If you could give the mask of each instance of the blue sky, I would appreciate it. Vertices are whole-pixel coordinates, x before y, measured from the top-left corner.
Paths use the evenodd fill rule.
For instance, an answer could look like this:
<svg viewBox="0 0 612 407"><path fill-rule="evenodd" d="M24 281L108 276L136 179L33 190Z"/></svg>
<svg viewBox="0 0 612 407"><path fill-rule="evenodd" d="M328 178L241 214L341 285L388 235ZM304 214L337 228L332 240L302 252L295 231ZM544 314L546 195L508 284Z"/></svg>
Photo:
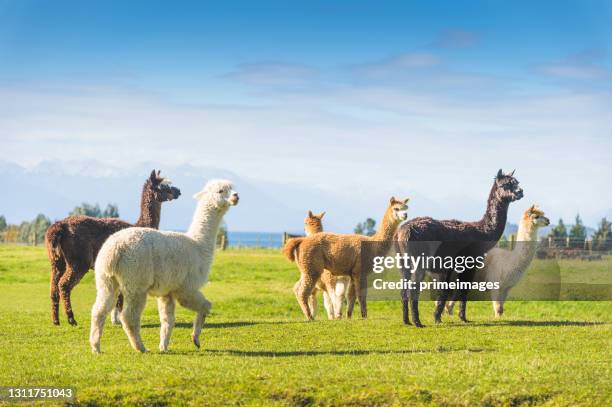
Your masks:
<svg viewBox="0 0 612 407"><path fill-rule="evenodd" d="M0 1L0 132L4 159L31 166L43 160L92 159L123 167L139 161L214 166L261 180L309 185L324 189L380 195L413 190L438 201L486 196L491 178L498 168L516 168L530 202L538 202L554 216L572 217L579 210L591 222L611 212L612 193L601 186L609 184L609 153L612 149L612 5L602 1L517 1L381 2L317 1L299 2L243 1L162 3L158 2ZM468 216L453 212L454 204L448 204L448 216Z"/></svg>

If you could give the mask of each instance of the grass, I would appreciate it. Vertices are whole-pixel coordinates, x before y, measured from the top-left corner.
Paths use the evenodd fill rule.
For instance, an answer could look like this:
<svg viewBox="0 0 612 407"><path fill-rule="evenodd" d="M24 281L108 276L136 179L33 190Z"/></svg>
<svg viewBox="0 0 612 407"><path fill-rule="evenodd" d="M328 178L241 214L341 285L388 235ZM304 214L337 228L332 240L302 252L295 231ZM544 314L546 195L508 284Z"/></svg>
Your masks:
<svg viewBox="0 0 612 407"><path fill-rule="evenodd" d="M217 254L206 295L215 305L203 332L203 348L199 351L189 342L193 314L179 307L169 354L160 354L157 350L159 324L155 303L151 298L143 316L143 338L151 352L143 355L133 352L121 328L107 324L102 340L102 355L92 355L88 345L89 313L96 293L90 272L72 294L78 327L71 327L62 319L61 327L51 325L48 292L49 269L44 248L0 246L0 386L74 386L79 405L262 405L508 405L611 405L612 302L508 302L503 320L493 320L490 302L470 302L468 312L473 322L467 325L447 316L443 325L433 326L431 301L421 305L424 330L401 325L399 302L370 301L368 319L304 322L290 289L298 277L297 269L274 250L231 250ZM581 267L596 267L593 263L581 263Z"/></svg>

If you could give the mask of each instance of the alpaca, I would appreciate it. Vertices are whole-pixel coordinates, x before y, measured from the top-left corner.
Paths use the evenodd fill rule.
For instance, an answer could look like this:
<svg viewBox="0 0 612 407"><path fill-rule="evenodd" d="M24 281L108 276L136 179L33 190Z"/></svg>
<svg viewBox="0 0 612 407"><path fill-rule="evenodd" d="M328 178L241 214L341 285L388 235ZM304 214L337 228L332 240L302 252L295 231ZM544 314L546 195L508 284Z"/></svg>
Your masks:
<svg viewBox="0 0 612 407"><path fill-rule="evenodd" d="M335 276L350 276L352 285L349 298L348 311L348 317L352 316L352 311L355 301L355 293L359 293L359 299L362 317L367 318L367 268L362 266L362 244L372 243L371 256L385 255L391 247L394 234L401 221L407 219L407 205L408 199L398 200L392 197L382 219L379 230L373 236L355 235L342 235L325 232L318 233L307 237L290 239L283 248L283 252L290 261L296 262L302 275L300 281L300 285L296 291L296 297L307 320L313 320L312 311L308 304L308 299L317 281L325 269Z"/></svg>
<svg viewBox="0 0 612 407"><path fill-rule="evenodd" d="M523 191L514 175L514 171L505 175L500 168L496 176L488 198L486 211L481 220L474 222L465 222L457 220L438 220L428 217L421 217L413 219L400 226L397 232L396 242L397 250L400 254L418 255L427 243L415 244L410 242L425 242L440 243L438 250L451 250L453 256L476 255L481 255L495 246L502 234L506 223L509 204L523 197ZM405 324L410 324L408 300L410 300L413 321L416 327L422 327L419 316L418 306L419 292L415 290L401 290L402 300L403 320ZM402 279L415 281L417 288L424 277L425 270L420 269L412 273L408 270L400 268ZM449 291L444 289L439 297L434 314L434 318L437 323L441 322L441 316ZM456 293L461 301L459 315L461 320L467 323L466 314L466 308L467 290L461 290ZM460 273L459 278L464 281L468 281L473 277L474 269ZM428 270L434 273L442 273L442 278L449 280L451 273L438 270ZM460 250L456 250L457 243L463 244Z"/></svg>
<svg viewBox="0 0 612 407"><path fill-rule="evenodd" d="M348 300L348 290L350 283L350 276L335 276L325 269L313 289L308 302L314 318L316 314L317 304L316 293L322 290L324 299L324 304L329 320L342 318L342 308L344 296ZM315 216L309 209L307 216L304 221L304 225L306 236L309 236L313 234L323 232L322 218L325 214L325 212ZM302 280L298 280L294 286L293 290L296 295Z"/></svg>
<svg viewBox="0 0 612 407"><path fill-rule="evenodd" d="M516 244L512 250L507 250L499 248L493 248L487 254L484 268L476 272L474 279L478 281L499 282L500 286L499 290L492 290L491 295L495 317L502 317L504 304L510 289L514 287L520 280L532 261L537 250L538 234L538 229L549 225L550 221L538 206L533 205L524 212L518 227ZM449 301L446 308L451 315L454 303Z"/></svg>
<svg viewBox="0 0 612 407"><path fill-rule="evenodd" d="M193 325L192 340L196 347L201 347L199 338L204 321L212 306L199 290L207 282L214 254L218 230L224 215L230 207L237 204L239 199L230 182L225 180L212 180L207 183L203 190L193 196L198 202L191 225L186 233L164 231L142 228L131 228L122 230L109 237L102 247L95 264L97 296L92 311L90 342L92 349L97 354L100 350L100 340L106 316L120 291L124 294L124 305L121 315L121 322L131 345L137 351L146 352L140 333L140 320L146 301L147 294L157 297L161 325L159 350L163 352L167 350L174 323L175 300L185 307L197 312Z"/></svg>
<svg viewBox="0 0 612 407"><path fill-rule="evenodd" d="M77 325L71 305L71 292L75 286L89 270L94 266L97 255L104 241L115 232L133 226L122 220L111 218L96 218L85 216L71 216L56 222L48 228L45 236L47 252L52 267L50 287L52 310L52 320L55 325L59 325L59 303L60 297L63 302L68 321L72 325ZM180 195L180 189L170 186L170 181L160 176L160 171L153 170L144 184L141 195L140 215L135 226L146 227L158 229L160 220L161 203L177 199ZM117 302L117 308L121 307L122 296Z"/></svg>

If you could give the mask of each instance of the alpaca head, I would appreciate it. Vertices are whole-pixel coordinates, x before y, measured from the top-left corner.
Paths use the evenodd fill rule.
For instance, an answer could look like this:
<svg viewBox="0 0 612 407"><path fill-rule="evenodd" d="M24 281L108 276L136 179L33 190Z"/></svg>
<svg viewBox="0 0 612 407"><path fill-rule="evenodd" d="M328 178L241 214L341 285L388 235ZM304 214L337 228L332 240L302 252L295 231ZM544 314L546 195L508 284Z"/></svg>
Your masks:
<svg viewBox="0 0 612 407"><path fill-rule="evenodd" d="M536 228L548 226L550 224L550 220L545 216L543 211L536 205L534 204L524 212L523 220L526 224L532 228Z"/></svg>
<svg viewBox="0 0 612 407"><path fill-rule="evenodd" d="M170 201L179 197L181 193L179 189L175 187L171 186L171 181L168 179L160 176L160 171L152 170L150 175L145 184L145 188L150 195L152 196L153 200L161 203L162 202Z"/></svg>
<svg viewBox="0 0 612 407"><path fill-rule="evenodd" d="M322 212L319 214L314 214L309 209L307 216L304 221L304 226L306 235L310 235L316 233L323 232L322 219L326 212Z"/></svg>
<svg viewBox="0 0 612 407"><path fill-rule="evenodd" d="M231 206L237 205L239 200L238 193L234 191L232 182L227 180L210 180L205 186L202 191L199 192L194 195L194 199L200 201L205 201L210 204L215 208L221 210L225 210Z"/></svg>
<svg viewBox="0 0 612 407"><path fill-rule="evenodd" d="M500 200L504 202L511 202L519 200L523 197L523 189L519 186L519 182L514 176L514 170L508 174L504 174L500 168L495 178L495 196Z"/></svg>
<svg viewBox="0 0 612 407"><path fill-rule="evenodd" d="M399 223L407 219L407 213L408 207L407 203L409 200L409 198L401 199L397 200L394 196L390 198L389 206L386 213L390 214L392 221Z"/></svg>

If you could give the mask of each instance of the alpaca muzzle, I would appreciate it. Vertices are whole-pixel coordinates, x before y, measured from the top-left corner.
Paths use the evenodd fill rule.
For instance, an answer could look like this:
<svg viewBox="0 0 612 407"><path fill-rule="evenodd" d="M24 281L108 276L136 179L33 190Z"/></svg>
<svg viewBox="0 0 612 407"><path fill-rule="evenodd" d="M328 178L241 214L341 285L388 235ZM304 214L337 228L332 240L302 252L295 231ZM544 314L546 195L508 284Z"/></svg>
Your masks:
<svg viewBox="0 0 612 407"><path fill-rule="evenodd" d="M238 204L240 198L239 197L238 193L232 193L232 194L229 199L230 204L235 206L236 205Z"/></svg>

